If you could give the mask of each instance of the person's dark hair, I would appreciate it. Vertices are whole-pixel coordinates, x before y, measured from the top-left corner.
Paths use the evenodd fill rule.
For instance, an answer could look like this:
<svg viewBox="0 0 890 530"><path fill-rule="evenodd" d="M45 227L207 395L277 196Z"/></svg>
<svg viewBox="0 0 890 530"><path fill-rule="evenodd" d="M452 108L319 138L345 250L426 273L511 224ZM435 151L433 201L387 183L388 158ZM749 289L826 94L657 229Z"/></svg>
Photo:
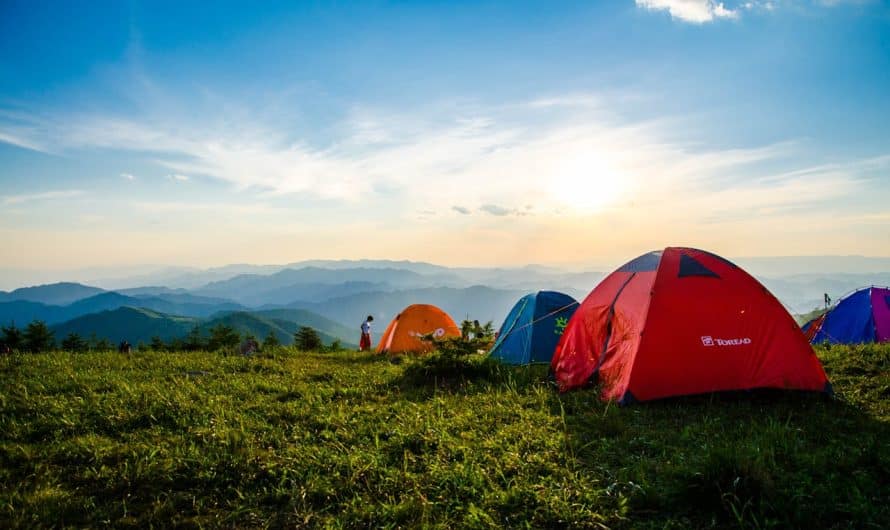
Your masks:
<svg viewBox="0 0 890 530"><path fill-rule="evenodd" d="M368 321L373 321L374 319L372 315L368 315L367 320Z"/></svg>

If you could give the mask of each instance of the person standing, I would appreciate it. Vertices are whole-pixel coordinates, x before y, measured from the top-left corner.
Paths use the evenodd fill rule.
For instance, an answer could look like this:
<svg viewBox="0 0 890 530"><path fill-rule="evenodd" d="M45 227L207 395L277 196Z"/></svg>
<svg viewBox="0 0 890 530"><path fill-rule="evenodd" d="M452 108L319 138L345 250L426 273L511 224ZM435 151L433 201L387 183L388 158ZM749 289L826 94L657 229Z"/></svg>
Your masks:
<svg viewBox="0 0 890 530"><path fill-rule="evenodd" d="M371 346L371 322L373 322L373 316L368 315L367 319L361 324L361 336L359 346L359 351L365 351L370 350Z"/></svg>

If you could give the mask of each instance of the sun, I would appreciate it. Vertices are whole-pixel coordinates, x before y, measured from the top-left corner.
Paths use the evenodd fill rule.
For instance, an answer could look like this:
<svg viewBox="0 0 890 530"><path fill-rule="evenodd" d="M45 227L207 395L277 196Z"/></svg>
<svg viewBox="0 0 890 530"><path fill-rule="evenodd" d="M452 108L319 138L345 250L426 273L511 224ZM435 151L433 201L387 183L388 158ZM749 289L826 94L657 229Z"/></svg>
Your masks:
<svg viewBox="0 0 890 530"><path fill-rule="evenodd" d="M550 187L552 196L556 202L579 213L596 213L616 203L628 189L626 178L607 157L601 153L591 152L567 157L557 164Z"/></svg>

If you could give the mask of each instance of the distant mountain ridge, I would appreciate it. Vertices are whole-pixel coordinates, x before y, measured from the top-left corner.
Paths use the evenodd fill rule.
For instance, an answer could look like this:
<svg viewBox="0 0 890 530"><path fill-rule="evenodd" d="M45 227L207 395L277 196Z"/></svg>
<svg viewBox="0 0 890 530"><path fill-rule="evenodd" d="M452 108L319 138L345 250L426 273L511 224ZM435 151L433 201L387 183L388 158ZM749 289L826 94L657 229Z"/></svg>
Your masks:
<svg viewBox="0 0 890 530"><path fill-rule="evenodd" d="M318 303L294 303L290 307L306 309L337 321L354 323L357 327L369 314L374 316L377 322L376 327L382 330L402 309L412 304L432 304L441 308L457 322L467 318L485 322L492 320L497 327L519 297L528 294L524 291L495 289L483 286L475 286L466 288L441 287L404 290L389 292L379 292L359 293Z"/></svg>
<svg viewBox="0 0 890 530"><path fill-rule="evenodd" d="M67 305L82 299L105 292L104 289L71 282L60 282L58 283L18 288L10 292L0 292L0 302L21 301L35 302L50 305Z"/></svg>
<svg viewBox="0 0 890 530"><path fill-rule="evenodd" d="M46 304L21 300L5 302L0 302L0 325L14 321L23 325L33 320L42 320L49 324L61 322L89 314L127 306L143 308L169 314L198 317L205 317L221 311L231 311L245 309L242 305L223 300L200 297L186 294L132 297L109 291L100 291L100 293L63 306Z"/></svg>
<svg viewBox="0 0 890 530"><path fill-rule="evenodd" d="M240 275L225 281L211 283L192 291L197 294L227 298L249 306L283 305L295 302L319 302L329 299L364 292L382 292L433 286L462 286L464 282L457 276L444 274L424 275L407 270L386 268L370 269L363 268L330 270L313 267L306 267L298 269L287 269L268 275Z"/></svg>
<svg viewBox="0 0 890 530"><path fill-rule="evenodd" d="M86 338L94 337L107 339L113 343L125 340L134 345L141 343L147 344L156 336L167 342L175 338L184 338L194 327L198 328L204 337L209 336L211 329L220 324L230 326L242 336L252 335L261 341L272 332L281 344L292 344L294 333L302 326L309 326L317 331L326 345L338 339L344 347L355 347L356 333L337 323L308 311L288 310L269 312L250 312L242 311L221 313L209 318L200 318L171 315L143 308L121 307L114 309L93 313L50 326L58 341L72 332Z"/></svg>

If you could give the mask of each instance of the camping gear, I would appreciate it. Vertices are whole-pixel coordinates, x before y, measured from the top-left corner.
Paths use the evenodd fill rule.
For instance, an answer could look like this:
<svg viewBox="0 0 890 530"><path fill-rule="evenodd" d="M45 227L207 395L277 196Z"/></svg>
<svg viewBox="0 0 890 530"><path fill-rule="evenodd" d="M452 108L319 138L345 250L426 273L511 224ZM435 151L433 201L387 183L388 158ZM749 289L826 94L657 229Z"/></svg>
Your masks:
<svg viewBox="0 0 890 530"><path fill-rule="evenodd" d="M818 358L793 318L767 289L738 266L716 255L697 249L671 247L645 254L625 264L602 281L582 303L570 321L556 349L551 366L562 391L583 386L595 378L602 384L602 397L624 404L674 396L759 388L793 389L831 392L830 386Z"/></svg>
<svg viewBox="0 0 890 530"><path fill-rule="evenodd" d="M424 304L415 304L407 307L393 319L382 335L376 351L380 353L425 353L435 349L435 345L430 342L421 340L422 336L429 335L436 339L442 339L461 336L460 330L451 317L436 306Z"/></svg>
<svg viewBox="0 0 890 530"><path fill-rule="evenodd" d="M848 344L882 342L890 342L890 288L873 286L859 289L840 299L834 307L822 316L813 320L804 326L804 332L813 343L827 342L837 344Z"/></svg>
<svg viewBox="0 0 890 530"><path fill-rule="evenodd" d="M540 291L523 297L513 307L498 332L497 339L490 352L491 357L505 363L521 365L536 363L550 363L554 350L570 319L578 306L578 302L572 297L562 293L551 291Z"/></svg>

